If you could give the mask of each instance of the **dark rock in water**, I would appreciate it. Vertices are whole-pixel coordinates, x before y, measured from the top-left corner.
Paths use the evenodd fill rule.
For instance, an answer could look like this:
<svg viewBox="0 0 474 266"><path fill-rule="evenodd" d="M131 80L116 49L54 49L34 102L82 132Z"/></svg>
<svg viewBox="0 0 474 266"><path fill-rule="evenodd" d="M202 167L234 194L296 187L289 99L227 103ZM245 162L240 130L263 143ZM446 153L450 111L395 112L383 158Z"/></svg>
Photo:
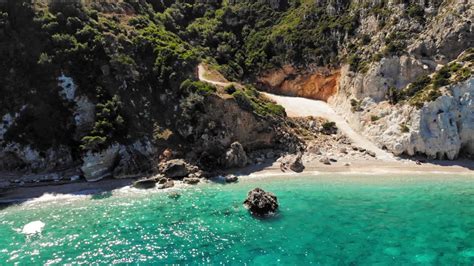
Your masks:
<svg viewBox="0 0 474 266"><path fill-rule="evenodd" d="M190 174L190 170L188 166L184 160L180 159L175 159L163 163L160 166L160 170L163 175L169 178L176 179L181 179L188 176Z"/></svg>
<svg viewBox="0 0 474 266"><path fill-rule="evenodd" d="M290 162L289 161L289 166L291 170L295 172L300 173L304 171L305 167L303 164L302 159L302 153L299 153L299 154L292 158Z"/></svg>
<svg viewBox="0 0 474 266"><path fill-rule="evenodd" d="M184 178L183 181L186 184L194 185L200 182L200 179L195 177L186 177L188 178Z"/></svg>
<svg viewBox="0 0 474 266"><path fill-rule="evenodd" d="M228 183L233 183L238 181L238 177L234 175L228 175L223 178L225 178L225 182Z"/></svg>
<svg viewBox="0 0 474 266"><path fill-rule="evenodd" d="M265 192L265 191L259 188L255 188L248 193L248 197L244 202L244 206L249 209L249 210L253 215L264 216L273 213L277 210L278 206L277 199L275 195L269 192Z"/></svg>
<svg viewBox="0 0 474 266"><path fill-rule="evenodd" d="M157 180L156 178L148 178L144 179L138 180L133 183L133 187L140 189L148 189L153 188L156 186Z"/></svg>

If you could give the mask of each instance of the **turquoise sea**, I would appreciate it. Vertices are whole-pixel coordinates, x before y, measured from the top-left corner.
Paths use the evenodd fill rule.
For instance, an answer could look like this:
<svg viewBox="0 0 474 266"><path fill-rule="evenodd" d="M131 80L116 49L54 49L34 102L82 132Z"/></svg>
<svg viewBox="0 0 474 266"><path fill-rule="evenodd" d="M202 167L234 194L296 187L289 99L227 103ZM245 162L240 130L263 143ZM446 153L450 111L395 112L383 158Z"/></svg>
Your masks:
<svg viewBox="0 0 474 266"><path fill-rule="evenodd" d="M18 264L23 265L101 264L122 263L147 265L152 264L301 265L474 265L474 176L419 175L415 176L340 175L334 174L298 177L247 178L233 185L205 184L194 187L177 188L167 192L157 191L139 191L127 188L92 196L47 195L39 199L0 210L0 265ZM254 219L241 205L248 191L256 186L277 194L281 208L274 218L267 219ZM41 234L29 237L20 232L24 225L39 220L46 224Z"/></svg>

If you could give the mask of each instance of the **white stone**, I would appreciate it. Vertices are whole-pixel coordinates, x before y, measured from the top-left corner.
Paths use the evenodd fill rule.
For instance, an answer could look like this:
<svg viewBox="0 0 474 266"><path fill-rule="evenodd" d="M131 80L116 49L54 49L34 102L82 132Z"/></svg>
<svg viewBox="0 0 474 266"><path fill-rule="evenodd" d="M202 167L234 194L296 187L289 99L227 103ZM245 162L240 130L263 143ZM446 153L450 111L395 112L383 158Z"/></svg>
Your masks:
<svg viewBox="0 0 474 266"><path fill-rule="evenodd" d="M60 91L60 95L64 97L66 99L70 101L73 101L75 97L76 89L77 88L72 78L64 75L64 73L62 73L62 74L58 79L59 84L58 84L62 89L62 91Z"/></svg>

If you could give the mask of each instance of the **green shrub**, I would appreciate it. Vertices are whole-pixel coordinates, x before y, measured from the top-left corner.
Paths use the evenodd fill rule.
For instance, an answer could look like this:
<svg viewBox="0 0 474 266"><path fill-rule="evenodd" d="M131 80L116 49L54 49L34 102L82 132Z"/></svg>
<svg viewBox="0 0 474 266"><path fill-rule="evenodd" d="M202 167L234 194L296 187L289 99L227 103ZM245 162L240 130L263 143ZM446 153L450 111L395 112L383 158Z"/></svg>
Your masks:
<svg viewBox="0 0 474 266"><path fill-rule="evenodd" d="M322 124L322 126L323 130L329 132L327 131L332 131L337 130L337 127L335 122L326 122Z"/></svg>
<svg viewBox="0 0 474 266"><path fill-rule="evenodd" d="M416 4L411 4L408 8L407 13L409 17L415 19L419 21L424 21L424 18L425 14L424 10L420 5Z"/></svg>
<svg viewBox="0 0 474 266"><path fill-rule="evenodd" d="M473 75L472 70L466 67L467 68L463 68L459 70L458 69L457 75L457 79L456 81L460 82L464 81L468 79Z"/></svg>
<svg viewBox="0 0 474 266"><path fill-rule="evenodd" d="M371 118L371 122L375 122L379 120L380 118L380 117L376 115L372 115Z"/></svg>
<svg viewBox="0 0 474 266"><path fill-rule="evenodd" d="M358 112L362 111L361 105L361 101L359 101L356 99L351 99L350 104L351 102L351 111L354 112Z"/></svg>
<svg viewBox="0 0 474 266"><path fill-rule="evenodd" d="M243 109L249 111L254 111L252 102L249 96L241 90L236 90L232 95L235 99L239 106Z"/></svg>
<svg viewBox="0 0 474 266"><path fill-rule="evenodd" d="M239 89L235 91L232 95L235 99L237 103L242 109L253 112L261 116L286 116L286 113L284 107L271 102L265 99L262 99L259 92L253 87L248 87L250 88Z"/></svg>
<svg viewBox="0 0 474 266"><path fill-rule="evenodd" d="M432 81L430 77L426 75L420 76L422 77L417 78L417 80L412 83L404 90L404 94L408 97L412 97L413 96L420 91L424 90Z"/></svg>
<svg viewBox="0 0 474 266"><path fill-rule="evenodd" d="M396 89L398 88L393 87L389 87L387 94L387 97L390 104L394 105L396 104L404 98L405 96L403 92L403 91Z"/></svg>
<svg viewBox="0 0 474 266"><path fill-rule="evenodd" d="M236 89L234 85L232 84L229 85L224 88L224 91L228 94L232 95L235 91L236 93Z"/></svg>
<svg viewBox="0 0 474 266"><path fill-rule="evenodd" d="M183 81L180 86L180 91L184 92L185 93L197 93L201 95L206 96L216 92L216 90L215 86L209 84L204 82L198 81L192 81L188 79L184 81Z"/></svg>
<svg viewBox="0 0 474 266"><path fill-rule="evenodd" d="M437 88L444 86L449 85L450 82L449 79L451 76L450 70L448 66L445 66L442 68L434 75L433 80L433 85Z"/></svg>
<svg viewBox="0 0 474 266"><path fill-rule="evenodd" d="M404 123L401 123L400 126L400 131L403 133L408 133L410 130L408 126Z"/></svg>
<svg viewBox="0 0 474 266"><path fill-rule="evenodd" d="M96 106L96 113L95 122L92 131L86 136L82 138L81 143L82 141L81 149L85 151L98 151L107 147L111 143L119 138L123 135L125 127L125 122L121 114L122 103L117 95L103 103L98 103Z"/></svg>

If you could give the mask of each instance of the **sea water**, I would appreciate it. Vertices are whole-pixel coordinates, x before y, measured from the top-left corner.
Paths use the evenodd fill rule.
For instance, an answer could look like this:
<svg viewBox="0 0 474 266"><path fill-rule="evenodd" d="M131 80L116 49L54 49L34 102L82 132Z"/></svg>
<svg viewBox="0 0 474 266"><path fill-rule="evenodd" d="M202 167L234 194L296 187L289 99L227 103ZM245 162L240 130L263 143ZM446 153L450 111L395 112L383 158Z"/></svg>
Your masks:
<svg viewBox="0 0 474 266"><path fill-rule="evenodd" d="M102 264L120 263L163 264L300 265L474 265L474 177L448 175L386 176L332 175L243 178L239 183L227 185L213 183L162 191L157 190L141 191L128 188L92 196L66 195L49 196L0 210L0 265L19 264L23 265ZM265 219L253 218L242 205L248 191L257 187L277 194L280 207L275 216ZM45 224L40 233L33 235L22 234L22 228L35 220Z"/></svg>

